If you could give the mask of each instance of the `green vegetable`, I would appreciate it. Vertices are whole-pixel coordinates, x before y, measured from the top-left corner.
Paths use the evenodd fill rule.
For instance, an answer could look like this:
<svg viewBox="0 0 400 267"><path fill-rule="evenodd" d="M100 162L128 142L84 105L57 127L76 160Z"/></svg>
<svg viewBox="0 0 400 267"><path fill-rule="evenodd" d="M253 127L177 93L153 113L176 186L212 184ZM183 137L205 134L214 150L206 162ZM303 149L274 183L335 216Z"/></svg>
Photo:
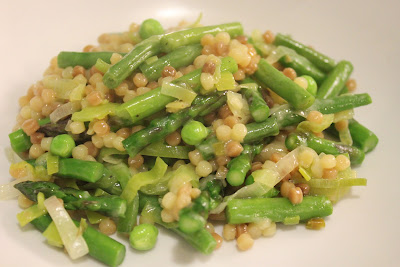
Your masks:
<svg viewBox="0 0 400 267"><path fill-rule="evenodd" d="M155 245L157 240L158 232L158 230L154 225L150 224L141 224L137 226L136 226L130 234L130 236L129 240L132 247L138 250L143 250L143 251L152 249Z"/></svg>
<svg viewBox="0 0 400 267"><path fill-rule="evenodd" d="M175 131L180 127L187 121L191 119L196 117L199 113L207 108L218 100L220 96L216 95L212 95L208 96L197 96L191 107L182 110L176 113L172 113L166 117L157 119L152 121L148 127L133 134L126 139L122 142L125 148L131 157L133 157L143 149L147 145L150 143L159 141L164 138L169 134Z"/></svg>
<svg viewBox="0 0 400 267"><path fill-rule="evenodd" d="M118 107L116 111L116 116L124 118L128 120L132 123L137 122L155 113L164 109L167 104L175 100L175 98L170 96L162 95L161 92L161 86L142 95L138 96L127 102ZM198 69L175 80L171 83L178 84L184 84L192 88L195 92L199 91L201 86L200 79L201 73L201 69ZM229 57L221 58L221 71L224 70L229 71L233 73L238 70L237 64L233 58ZM202 117L205 114L201 114Z"/></svg>
<svg viewBox="0 0 400 267"><path fill-rule="evenodd" d="M184 125L181 132L181 136L184 142L190 145L197 145L201 143L208 135L208 130L201 122L193 120L192 120L184 124Z"/></svg>
<svg viewBox="0 0 400 267"><path fill-rule="evenodd" d="M324 99L333 97L339 95L345 85L346 81L348 80L353 70L353 67L351 63L347 61L340 61L335 67L328 75L327 77L322 83L318 89L317 98Z"/></svg>
<svg viewBox="0 0 400 267"><path fill-rule="evenodd" d="M182 46L151 63L144 62L139 68L149 81L153 81L158 79L162 74L162 72L165 66L171 66L177 69L189 65L193 62L195 58L201 54L202 46L199 44L193 44L195 45Z"/></svg>
<svg viewBox="0 0 400 267"><path fill-rule="evenodd" d="M356 165L361 164L364 159L365 155L363 151L357 148L352 146L346 145L340 143L325 139L316 137L316 136L310 133L290 133L286 139L285 144L288 149L292 150L301 145L307 146L315 150L318 154L324 152L322 153L337 155L341 154L348 153L350 157L351 163Z"/></svg>
<svg viewBox="0 0 400 267"><path fill-rule="evenodd" d="M141 64L148 58L157 54L160 52L160 42L161 36L157 35L149 38L143 41L138 44L116 64L110 67L108 71L104 74L103 78L103 82L108 88L113 89L115 88L124 80Z"/></svg>
<svg viewBox="0 0 400 267"><path fill-rule="evenodd" d="M51 143L50 152L55 155L65 158L69 157L72 155L72 151L75 146L75 142L74 140L70 135L66 134L62 134L55 137L54 137Z"/></svg>
<svg viewBox="0 0 400 267"><path fill-rule="evenodd" d="M190 147L186 146L172 146L168 145L163 142L156 142L150 144L140 151L140 154L146 156L151 156L156 157L158 156L164 158L189 159L188 158L188 153L192 150Z"/></svg>
<svg viewBox="0 0 400 267"><path fill-rule="evenodd" d="M354 145L366 153L370 152L371 151L375 148L379 141L378 137L370 130L352 118L349 122L348 128L349 128Z"/></svg>
<svg viewBox="0 0 400 267"><path fill-rule="evenodd" d="M317 67L323 71L328 72L332 70L335 66L335 61L327 56L299 42L294 40L288 36L279 33L275 36L274 45L280 45L288 47L296 51L300 55L304 56L306 58Z"/></svg>
<svg viewBox="0 0 400 267"><path fill-rule="evenodd" d="M279 127L278 122L275 116L272 116L263 122L257 122L251 123L246 125L247 131L247 133L245 137L243 142L246 143L251 143L259 141L266 137L270 136L274 136L279 134Z"/></svg>
<svg viewBox="0 0 400 267"><path fill-rule="evenodd" d="M25 181L15 185L16 188L28 198L33 201L38 201L38 193L42 193L47 198L54 196L63 199L65 208L71 210L87 210L100 212L108 216L116 217L120 217L124 215L126 210L126 201L117 196L112 195L108 196L98 197L91 196L89 192L70 188L61 188L56 184L49 182L39 182Z"/></svg>
<svg viewBox="0 0 400 267"><path fill-rule="evenodd" d="M103 263L111 267L115 267L121 264L124 259L126 250L125 246L117 241L101 233L93 228L89 226L84 230L82 235L86 242L88 246L89 250L89 255ZM37 229L41 231L45 231L52 221L50 216L46 214L38 218L31 222ZM78 226L79 226L79 222L73 221Z"/></svg>
<svg viewBox="0 0 400 267"><path fill-rule="evenodd" d="M320 84L324 81L326 77L325 74L306 58L298 54L293 50L285 47L289 52L288 54L282 57L279 61L284 67L288 67L293 68L296 72L297 76L307 75L307 76L311 77L319 84ZM282 48L284 47L279 47Z"/></svg>
<svg viewBox="0 0 400 267"><path fill-rule="evenodd" d="M228 164L228 172L226 177L226 181L233 186L238 186L243 184L247 173L251 168L251 163L254 157L261 152L263 145L245 145L243 150L241 154L237 157L231 160Z"/></svg>
<svg viewBox="0 0 400 267"><path fill-rule="evenodd" d="M77 66L81 66L87 69L91 68L94 64L95 65L97 60L100 59L106 63L111 64L110 59L112 55L115 52L71 52L63 51L58 54L57 59L57 63L60 68L72 67ZM125 55L122 52L121 55Z"/></svg>
<svg viewBox="0 0 400 267"><path fill-rule="evenodd" d="M62 177L67 178L71 178L93 183L99 180L103 176L104 167L101 163L70 158L59 158L59 170L57 174Z"/></svg>
<svg viewBox="0 0 400 267"><path fill-rule="evenodd" d="M305 109L311 106L315 100L314 96L307 91L302 88L287 77L281 72L268 63L265 59L261 59L258 64L258 70L253 74L260 84L266 88L269 88L284 99L296 109Z"/></svg>
<svg viewBox="0 0 400 267"><path fill-rule="evenodd" d="M129 181L127 185L120 196L130 202L134 199L137 194L138 190L143 186L150 184L154 184L163 177L167 169L168 165L164 163L161 158L157 157L156 162L152 170L146 172L142 172L134 175Z"/></svg>
<svg viewBox="0 0 400 267"><path fill-rule="evenodd" d="M32 144L30 140L30 137L21 129L19 129L9 134L9 138L11 145L12 149L17 153L23 152L28 150L31 146Z"/></svg>
<svg viewBox="0 0 400 267"><path fill-rule="evenodd" d="M137 219L139 207L139 195L136 195L136 196L133 200L128 202L126 211L124 217L119 219L117 226L117 231L121 233L130 233L136 224L137 223Z"/></svg>
<svg viewBox="0 0 400 267"><path fill-rule="evenodd" d="M101 120L102 119L109 115L114 115L116 109L119 105L120 104L112 103L105 103L107 104L103 104L96 106L90 106L82 109L81 111L73 113L72 118L70 118L74 121L78 121L83 122L92 121L95 119Z"/></svg>
<svg viewBox="0 0 400 267"><path fill-rule="evenodd" d="M144 40L154 35L160 35L164 33L164 30L160 22L154 19L150 18L143 21L140 27L139 32L140 37Z"/></svg>
<svg viewBox="0 0 400 267"><path fill-rule="evenodd" d="M230 34L231 38L234 38L240 35L243 35L243 28L241 24L237 22L232 23L218 25L200 27L179 31L170 33L163 36L161 40L162 52L169 53L179 47L192 44L200 43L201 38L206 34L210 34L215 35L220 32L226 32Z"/></svg>
<svg viewBox="0 0 400 267"><path fill-rule="evenodd" d="M306 75L302 75L301 77L306 79L308 84L307 88L306 89L307 91L315 97L317 94L317 89L318 89L316 81L310 76Z"/></svg>
<svg viewBox="0 0 400 267"><path fill-rule="evenodd" d="M282 222L287 218L292 218L299 215L301 221L302 221L317 217L324 217L332 214L333 209L332 204L325 196L306 196L300 204L294 205L286 198L264 198L242 199L234 199L228 202L226 213L228 223L235 224L255 222L264 219L270 219L275 222Z"/></svg>
<svg viewBox="0 0 400 267"><path fill-rule="evenodd" d="M269 115L269 108L258 89L258 86L252 79L248 78L249 79L245 79L241 85L241 91L245 96L247 100L249 103L249 109L254 121L259 122L261 122L266 121Z"/></svg>

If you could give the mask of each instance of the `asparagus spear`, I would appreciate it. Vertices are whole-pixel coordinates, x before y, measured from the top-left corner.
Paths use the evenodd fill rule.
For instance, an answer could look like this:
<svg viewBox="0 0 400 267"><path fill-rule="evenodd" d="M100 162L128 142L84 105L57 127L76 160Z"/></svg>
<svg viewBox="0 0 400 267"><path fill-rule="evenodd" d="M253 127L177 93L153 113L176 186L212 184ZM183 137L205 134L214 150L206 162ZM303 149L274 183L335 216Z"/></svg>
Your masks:
<svg viewBox="0 0 400 267"><path fill-rule="evenodd" d="M215 95L209 96L197 96L193 103L191 107L182 110L176 113L172 113L166 117L158 119L152 121L148 127L133 134L129 137L123 141L123 145L131 157L133 157L148 144L159 141L160 140L169 134L173 132L183 125L187 121L197 116L201 112L207 109L211 105L217 101L218 101L221 96Z"/></svg>
<svg viewBox="0 0 400 267"><path fill-rule="evenodd" d="M194 233L200 230L205 226L209 211L215 208L222 200L223 187L221 181L216 179L214 179L207 182L200 196L193 200L192 204L188 207L183 208L179 213L179 217L178 226L181 231L188 234Z"/></svg>
<svg viewBox="0 0 400 267"><path fill-rule="evenodd" d="M57 63L60 68L65 68L70 66L72 67L77 66L81 66L87 69L91 68L92 66L96 64L97 59L100 59L107 63L111 64L110 59L111 57L114 52L76 52L62 51L58 54L57 59ZM120 53L121 55L125 55L125 53Z"/></svg>
<svg viewBox="0 0 400 267"><path fill-rule="evenodd" d="M146 196L146 201L141 205L144 205L141 215L146 216L150 218L156 223L178 234L196 249L205 254L210 254L214 250L216 246L216 242L212 235L204 228L203 228L191 234L187 234L181 231L176 223L166 223L162 221L161 217L161 213L162 209L158 201L157 197L153 196Z"/></svg>
<svg viewBox="0 0 400 267"><path fill-rule="evenodd" d="M333 97L339 95L345 85L346 82L350 76L353 70L353 67L351 63L347 61L340 61L335 67L328 75L322 83L318 89L317 94L317 98L324 99Z"/></svg>
<svg viewBox="0 0 400 267"><path fill-rule="evenodd" d="M304 75L308 75L312 77L317 83L317 84L321 84L322 82L326 77L326 75L312 63L306 58L298 54L293 50L289 50L292 52L290 54L282 57L279 61L283 66L293 68L298 76Z"/></svg>
<svg viewBox="0 0 400 267"><path fill-rule="evenodd" d="M292 150L301 145L304 145L310 147L318 153L322 153L337 155L345 153L348 153L352 164L361 164L365 156L364 152L356 147L342 144L340 143L325 139L316 137L316 136L310 133L290 133L286 139L285 144L288 149Z"/></svg>
<svg viewBox="0 0 400 267"><path fill-rule="evenodd" d="M254 157L261 152L263 147L262 143L257 145L244 145L244 149L240 155L229 162L227 167L229 169L227 174L226 179L229 184L233 186L238 186L243 184L247 173L251 168L251 163Z"/></svg>
<svg viewBox="0 0 400 267"><path fill-rule="evenodd" d="M71 178L93 183L99 180L103 175L104 171L104 167L101 163L97 162L87 161L71 158L59 158L59 170L57 175L67 178Z"/></svg>
<svg viewBox="0 0 400 267"><path fill-rule="evenodd" d="M103 79L104 84L109 88L114 89L134 71L141 64L148 58L157 54L160 52L160 43L161 35L155 35L143 41L138 44L116 64L110 67L108 71L104 74Z"/></svg>
<svg viewBox="0 0 400 267"><path fill-rule="evenodd" d="M165 66L171 66L175 68L175 69L186 66L192 63L196 57L201 54L202 46L199 44L193 44L195 45L184 46L177 49L160 58L154 62L150 64L148 64L145 62L139 67L142 72L147 78L150 82L158 79L162 74L162 72Z"/></svg>
<svg viewBox="0 0 400 267"><path fill-rule="evenodd" d="M160 42L162 47L162 52L170 53L172 51L178 48L178 47L193 44L200 43L201 38L206 34L210 34L215 35L220 32L226 32L230 34L231 38L234 38L240 35L243 35L243 28L241 23L235 22L234 23L230 23L218 25L199 27L180 31L174 32L164 35Z"/></svg>
<svg viewBox="0 0 400 267"><path fill-rule="evenodd" d="M292 108L283 106L273 112L269 118L264 122L259 123L255 122L246 125L247 129L247 135L245 136L244 143L250 143L262 140L265 137L277 135L280 128L290 126L298 123L304 120L304 117L298 115ZM370 104L371 102L371 98L368 94L347 95L338 96L330 99L316 99L315 103L307 110L317 110L324 114L330 114L349 109Z"/></svg>
<svg viewBox="0 0 400 267"><path fill-rule="evenodd" d="M88 192L70 188L61 188L56 184L49 182L39 182L25 181L15 185L15 187L28 198L33 201L37 202L37 193L42 192L46 198L50 197L54 195L58 198L63 199L64 203L66 209L75 210L84 210L97 211L112 217L120 217L124 215L126 210L126 201L117 196L107 196L97 197L91 196Z"/></svg>
<svg viewBox="0 0 400 267"><path fill-rule="evenodd" d="M167 104L175 100L175 98L173 97L161 94L161 86L142 95L138 96L127 102L123 104L116 109L116 116L128 120L132 123L137 122L155 113L164 109ZM191 87L194 91L198 91L201 86L200 79L201 73L201 69L196 69L198 70L193 71L186 75L174 80L172 83L178 84L181 83L185 84ZM221 60L221 71L228 71L233 73L237 71L238 67L234 59L230 57L226 57Z"/></svg>
<svg viewBox="0 0 400 267"><path fill-rule="evenodd" d="M241 91L245 96L247 100L249 103L249 109L253 119L257 122L262 122L266 120L268 118L269 114L269 108L258 89L259 88L242 88ZM255 83L255 81L250 78L247 78L242 81L242 84L251 83Z"/></svg>
<svg viewBox="0 0 400 267"><path fill-rule="evenodd" d="M332 70L335 66L335 61L327 56L301 43L292 39L289 36L278 33L275 38L274 43L276 45L280 45L288 47L294 50L299 54L303 56L313 63L316 66L324 72L328 72Z"/></svg>
<svg viewBox="0 0 400 267"><path fill-rule="evenodd" d="M111 238L106 235L99 232L90 226L89 226L83 231L82 235L86 242L88 246L89 250L89 255L103 263L111 267L115 267L121 264L124 259L126 250L125 246L117 241ZM31 224L37 228L41 232L45 231L52 221L51 217L47 214L46 214L32 221ZM73 221L78 226L79 226L79 222Z"/></svg>
<svg viewBox="0 0 400 267"><path fill-rule="evenodd" d="M317 217L324 217L332 214L333 209L332 204L326 196L306 196L300 204L294 205L286 198L264 198L242 199L234 199L228 202L226 210L227 219L230 224L235 224L255 222L264 219L270 219L275 222L283 222L287 218L299 216L301 221L302 221Z"/></svg>
<svg viewBox="0 0 400 267"><path fill-rule="evenodd" d="M254 77L258 80L263 87L269 88L284 99L296 109L305 109L311 106L315 100L314 96L287 77L281 72L268 63L265 59L261 59L258 64L258 70L254 73Z"/></svg>

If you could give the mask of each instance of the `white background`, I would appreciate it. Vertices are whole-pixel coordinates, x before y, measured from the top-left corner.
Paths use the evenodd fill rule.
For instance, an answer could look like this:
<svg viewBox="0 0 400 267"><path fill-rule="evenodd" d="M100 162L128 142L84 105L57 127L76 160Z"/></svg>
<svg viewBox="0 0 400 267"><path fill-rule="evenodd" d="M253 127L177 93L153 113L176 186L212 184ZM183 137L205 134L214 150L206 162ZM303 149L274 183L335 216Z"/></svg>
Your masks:
<svg viewBox="0 0 400 267"><path fill-rule="evenodd" d="M375 132L381 139L376 150L367 155L362 167L358 168L359 177L368 177L368 187L354 189L351 194L334 207L334 214L326 220L326 228L321 231L309 231L302 225L294 227L280 227L273 238L257 239L252 250L243 253L237 251L234 242L224 243L223 248L208 256L199 254L181 240L165 231L161 231L156 247L150 252L138 253L127 246L127 256L122 266L183 266L220 266L224 265L235 266L397 266L400 233L399 198L399 141L399 128L398 105L400 97L399 89L400 37L399 1L315 1L309 0L287 1L170 1L74 1L2 1L0 5L0 54L0 113L2 123L0 138L0 145L2 150L9 145L7 135L13 127L18 108L17 98L24 94L32 83L40 79L51 58L61 50L80 51L86 44L95 44L100 33L127 30L131 22L139 22L150 17L158 19L166 26L172 26L182 19L192 21L203 11L203 24L208 24L241 21L249 34L252 29L269 30L275 32L290 33L296 39L314 47L337 60L346 59L354 64L353 77L357 80L359 92L367 92L373 97L373 105L356 109L356 118ZM16 201L0 202L0 266L103 266L89 257L74 263L62 252L47 245L40 233L29 226L20 230L15 215L19 210ZM0 184L11 181L5 156L0 152L1 177Z"/></svg>

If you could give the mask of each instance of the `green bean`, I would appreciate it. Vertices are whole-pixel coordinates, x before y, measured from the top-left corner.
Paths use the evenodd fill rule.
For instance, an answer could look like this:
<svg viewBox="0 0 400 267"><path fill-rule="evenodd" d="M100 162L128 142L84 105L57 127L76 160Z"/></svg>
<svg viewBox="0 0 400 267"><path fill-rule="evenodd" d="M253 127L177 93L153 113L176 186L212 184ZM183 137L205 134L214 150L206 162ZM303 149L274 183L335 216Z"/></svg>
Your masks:
<svg viewBox="0 0 400 267"><path fill-rule="evenodd" d="M348 153L350 157L351 163L356 165L361 164L365 157L364 152L356 147L342 144L340 143L325 139L316 137L316 136L310 133L292 133L288 135L285 141L286 146L290 151L301 145L307 146L315 150L318 154L323 153L337 155L341 154Z"/></svg>
<svg viewBox="0 0 400 267"><path fill-rule="evenodd" d="M177 69L189 65L193 62L195 58L201 54L202 48L201 44L196 44L180 47L170 53L169 53L150 64L148 64L145 62L141 65L139 67L142 72L150 82L158 79L162 74L162 72L165 66L171 66Z"/></svg>
<svg viewBox="0 0 400 267"><path fill-rule="evenodd" d="M159 35L164 34L164 30L160 22L154 19L150 18L143 21L140 27L139 32L140 37L144 40L154 35Z"/></svg>
<svg viewBox="0 0 400 267"><path fill-rule="evenodd" d="M279 61L284 67L288 67L293 68L296 72L297 76L306 75L310 76L318 83L316 84L321 84L326 77L324 73L320 70L306 58L298 54L294 51L292 50L293 52L289 55L283 56Z"/></svg>
<svg viewBox="0 0 400 267"><path fill-rule="evenodd" d="M249 103L249 107L250 113L252 117L256 122L260 122L264 121L268 118L269 114L269 108L258 89L256 88L242 88L241 91L245 96L247 100ZM251 83L255 83L255 81L250 78L245 78L242 82L242 84Z"/></svg>
<svg viewBox="0 0 400 267"><path fill-rule="evenodd" d="M281 72L268 63L265 59L261 59L258 64L258 68L254 75L254 76L260 83L263 87L269 88L284 99L296 109L305 109L311 106L315 99L310 93L295 83Z"/></svg>
<svg viewBox="0 0 400 267"><path fill-rule="evenodd" d="M134 227L137 223L137 219L139 207L139 195L137 195L133 200L133 201L128 202L124 216L118 220L117 227L117 231L120 233L130 233L133 229Z"/></svg>
<svg viewBox="0 0 400 267"><path fill-rule="evenodd" d="M116 111L116 115L129 120L133 123L137 122L155 113L164 109L166 105L176 99L173 97L161 94L161 86L142 95L138 96L127 102L118 107ZM181 83L185 84L190 87L196 92L200 89L201 85L200 80L201 73L201 69L198 69L171 82L177 84ZM238 68L237 64L233 58L229 57L226 57L221 60L221 71L228 71L232 73L236 72ZM221 99L215 103L215 104L219 104L221 101ZM210 106L208 110L212 108L215 106ZM204 110L207 114L208 111Z"/></svg>
<svg viewBox="0 0 400 267"><path fill-rule="evenodd" d="M243 142L246 143L250 143L254 142L259 141L264 138L270 136L274 136L278 134L279 134L279 126L276 118L272 116L273 117L269 117L266 121L262 122L258 122L251 123L246 125L247 131L247 133L245 137Z"/></svg>
<svg viewBox="0 0 400 267"><path fill-rule="evenodd" d="M107 63L111 64L110 59L111 57L114 52L75 52L63 51L58 54L57 59L57 63L60 68L62 68L80 66L85 67L83 68L88 69L90 68L96 64L97 59L100 59ZM124 53L120 53L121 55L125 55Z"/></svg>
<svg viewBox="0 0 400 267"><path fill-rule="evenodd" d="M243 35L243 28L241 23L235 22L231 23L211 26L207 26L195 28L174 32L164 35L161 41L162 48L162 52L168 53L178 48L178 47L193 44L200 43L201 38L206 34L210 34L215 35L220 32L226 32L230 34L231 38L234 38L240 35Z"/></svg>
<svg viewBox="0 0 400 267"><path fill-rule="evenodd" d="M317 217L324 217L332 214L333 208L332 203L324 196L306 196L300 204L294 205L286 198L264 198L242 199L234 199L229 201L226 210L226 212L228 223L233 224L256 222L263 219L270 219L275 222L282 222L287 218L291 218L299 215L301 221L302 221Z"/></svg>
<svg viewBox="0 0 400 267"><path fill-rule="evenodd" d="M324 99L330 98L339 95L345 85L346 82L349 78L353 70L353 67L351 63L347 61L340 61L335 67L328 75L327 77L323 82L318 89L317 94L317 98Z"/></svg>
<svg viewBox="0 0 400 267"><path fill-rule="evenodd" d="M367 153L373 150L377 145L379 141L378 137L370 130L355 120L351 119L348 126L355 146Z"/></svg>
<svg viewBox="0 0 400 267"><path fill-rule="evenodd" d="M276 45L280 45L288 47L294 50L299 54L303 56L313 63L317 67L323 71L328 72L332 70L335 66L334 60L323 54L301 43L294 40L288 36L278 33L275 38L274 43Z"/></svg>
<svg viewBox="0 0 400 267"><path fill-rule="evenodd" d="M103 82L108 88L113 89L120 85L120 83L124 80L140 65L148 58L157 54L160 52L160 42L161 36L157 35L149 38L143 41L138 44L116 64L110 67L108 71L104 74L103 78Z"/></svg>

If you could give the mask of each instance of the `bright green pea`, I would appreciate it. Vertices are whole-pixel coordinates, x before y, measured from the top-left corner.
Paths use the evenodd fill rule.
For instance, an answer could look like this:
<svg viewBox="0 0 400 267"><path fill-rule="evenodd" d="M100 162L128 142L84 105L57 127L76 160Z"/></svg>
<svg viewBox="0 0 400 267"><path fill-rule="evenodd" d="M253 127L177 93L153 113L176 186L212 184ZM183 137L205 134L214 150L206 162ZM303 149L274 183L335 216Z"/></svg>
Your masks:
<svg viewBox="0 0 400 267"><path fill-rule="evenodd" d="M144 21L143 21L140 27L139 32L140 37L144 40L154 35L159 35L164 33L164 30L160 22L154 19L148 19Z"/></svg>
<svg viewBox="0 0 400 267"><path fill-rule="evenodd" d="M190 145L197 145L199 144L208 136L209 132L208 130L201 122L197 121L191 120L184 125L181 132L181 136L184 142Z"/></svg>
<svg viewBox="0 0 400 267"><path fill-rule="evenodd" d="M308 86L306 90L314 96L316 96L317 92L317 86L316 82L312 77L307 75L302 75L304 76L300 76L306 79L308 83Z"/></svg>
<svg viewBox="0 0 400 267"><path fill-rule="evenodd" d="M62 134L53 138L50 148L50 152L55 155L66 158L71 156L72 154L72 150L73 150L75 146L75 142L73 138L70 135L66 134Z"/></svg>
<svg viewBox="0 0 400 267"><path fill-rule="evenodd" d="M157 240L158 232L158 230L154 225L150 224L141 224L136 226L135 226L133 230L130 234L130 238L129 238L131 246L136 249L139 250L148 250L152 249L155 245Z"/></svg>

